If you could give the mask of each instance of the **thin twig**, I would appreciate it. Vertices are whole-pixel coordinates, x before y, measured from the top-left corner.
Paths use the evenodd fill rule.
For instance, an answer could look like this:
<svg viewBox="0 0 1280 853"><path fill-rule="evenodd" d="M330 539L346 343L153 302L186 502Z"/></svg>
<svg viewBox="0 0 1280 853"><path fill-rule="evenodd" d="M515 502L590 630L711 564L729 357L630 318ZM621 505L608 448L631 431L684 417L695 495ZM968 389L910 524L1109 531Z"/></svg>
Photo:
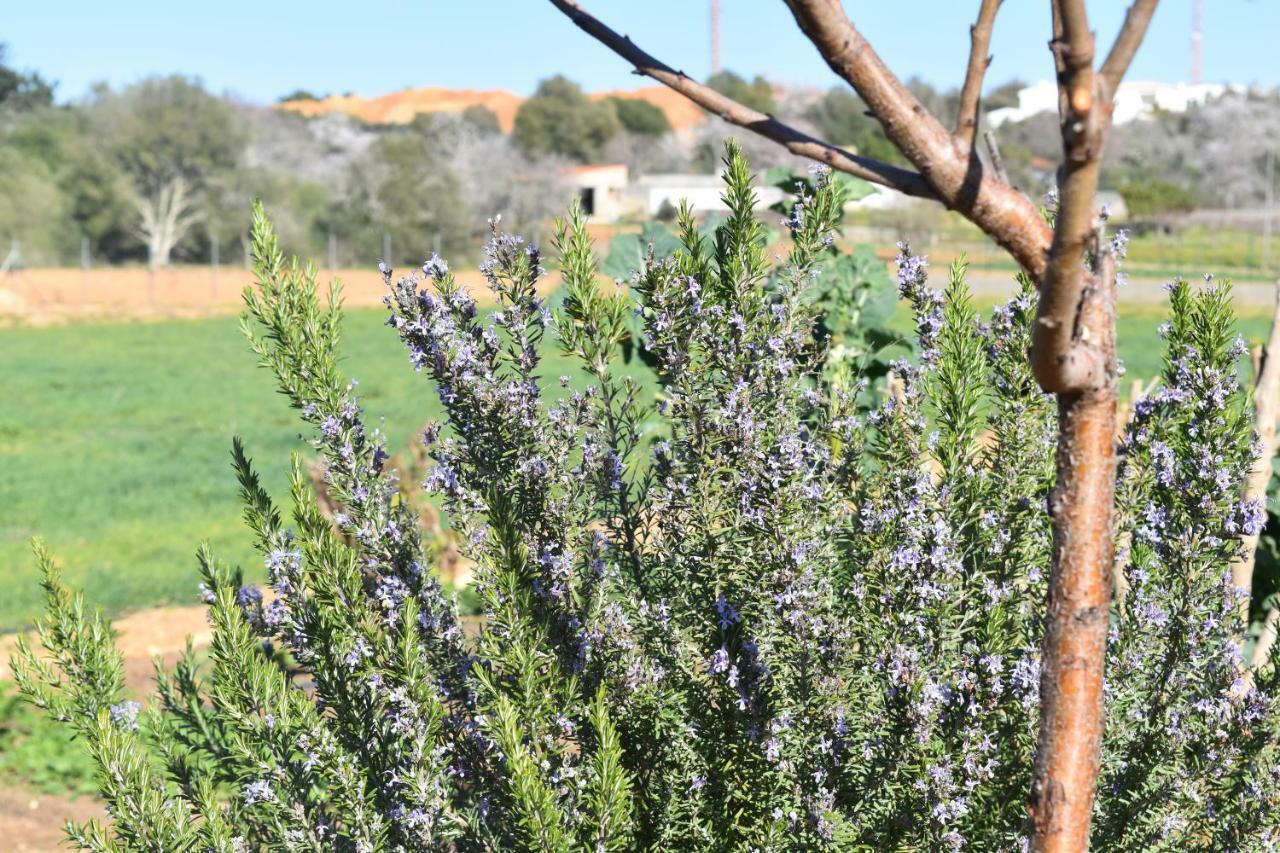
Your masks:
<svg viewBox="0 0 1280 853"><path fill-rule="evenodd" d="M1068 109L1066 92L1063 86L1063 80L1066 69L1061 48L1063 41L1063 24L1061 8L1059 2L1051 2L1051 22L1052 38L1050 44L1051 53L1053 57L1055 69L1055 78L1058 82L1059 106L1059 112L1060 120L1065 120Z"/></svg>
<svg viewBox="0 0 1280 853"><path fill-rule="evenodd" d="M802 132L766 114L750 108L698 82L658 60L587 12L574 0L549 0L552 4L572 20L574 24L634 66L635 73L649 77L678 92L705 109L730 123L752 131L782 145L794 154L823 162L832 168L899 191L911 196L933 199L938 197L921 174L851 153Z"/></svg>
<svg viewBox="0 0 1280 853"><path fill-rule="evenodd" d="M996 136L991 128L987 128L984 132L984 139L987 146L991 161L992 168L998 178L1002 183L1010 184L1010 182L1000 150Z"/></svg>
<svg viewBox="0 0 1280 853"><path fill-rule="evenodd" d="M982 84L992 58L988 52L992 36L994 21L1002 0L982 0L977 20L970 28L971 47L967 69L960 96L954 136L970 148L974 145L977 133Z"/></svg>

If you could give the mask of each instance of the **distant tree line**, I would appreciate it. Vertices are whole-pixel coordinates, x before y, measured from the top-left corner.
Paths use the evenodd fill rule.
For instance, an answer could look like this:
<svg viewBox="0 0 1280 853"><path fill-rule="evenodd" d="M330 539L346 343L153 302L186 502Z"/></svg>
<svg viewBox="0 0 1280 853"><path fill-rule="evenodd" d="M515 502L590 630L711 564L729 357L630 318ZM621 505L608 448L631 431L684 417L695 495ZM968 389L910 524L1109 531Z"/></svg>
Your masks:
<svg viewBox="0 0 1280 853"><path fill-rule="evenodd" d="M512 134L503 134L496 114L479 104L456 114L423 114L407 125L372 125L338 113L312 118L211 93L197 80L179 76L150 78L118 90L99 84L84 98L61 106L54 101L55 85L35 72L10 68L0 44L0 258L16 243L28 266L76 263L87 245L94 263L242 262L250 200L263 198L288 249L327 263L367 265L386 254L396 264L417 262L434 250L464 258L477 247L481 232L466 225L499 213L529 233L540 235L573 192L559 178L574 163L625 163L636 174L677 171L714 172L725 136L742 136L716 117L676 135L665 112L641 98L590 96L563 75L545 79L519 109ZM1124 193L1132 213L1143 217L1200 206L1257 207L1266 198L1266 177L1280 145L1280 97L1273 93L1223 98L1181 115L1167 114L1117 127L1107 145L1104 185ZM825 91L779 86L724 70L706 82L736 100L871 157L902 162L860 98L845 87ZM1032 194L1048 188L1059 136L1055 116L1046 114L998 129L1003 158L1014 182ZM958 107L958 94L914 79L907 84L926 108L948 121ZM757 168L800 164L778 146L749 137L740 141ZM984 110L1016 104L1019 81L988 90ZM320 99L301 88L280 100Z"/></svg>
<svg viewBox="0 0 1280 853"><path fill-rule="evenodd" d="M78 264L87 241L93 263L106 263L243 262L252 198L262 198L277 220L283 240L292 250L325 264L370 265L385 255L395 264L419 263L433 251L465 257L478 245L486 216L497 214L536 235L567 202L572 191L556 182L567 158L553 153L528 158L512 137L502 134L495 114L478 106L456 115L421 115L408 125L380 127L338 114L310 118L209 93L198 80L179 76L149 78L118 91L100 84L82 99L62 106L54 102L54 86L39 76L0 64L0 258L16 244L23 265Z"/></svg>

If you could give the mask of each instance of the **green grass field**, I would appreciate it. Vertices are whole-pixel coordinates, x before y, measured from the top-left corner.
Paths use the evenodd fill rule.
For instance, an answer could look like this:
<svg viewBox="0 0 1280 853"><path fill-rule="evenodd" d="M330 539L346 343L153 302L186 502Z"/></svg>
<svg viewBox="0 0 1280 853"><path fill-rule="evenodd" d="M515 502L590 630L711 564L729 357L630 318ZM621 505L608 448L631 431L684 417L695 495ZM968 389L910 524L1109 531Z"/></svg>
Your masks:
<svg viewBox="0 0 1280 853"><path fill-rule="evenodd" d="M219 556L260 572L240 517L229 453L233 434L242 436L273 495L285 496L290 451L310 449L300 439L301 424L250 353L233 317L149 324L79 325L43 329L17 328L0 332L0 366L6 403L0 415L0 581L7 594L0 598L0 631L22 628L40 611L40 593L28 544L33 535L44 538L64 568L66 579L111 613L166 603L196 603L195 546L207 539ZM382 418L392 452L408 443L425 420L441 413L429 377L414 373L395 334L384 326L385 313L369 310L347 314L344 369L361 382L358 390L372 425ZM551 353L542 372L553 380L574 370L571 362Z"/></svg>
<svg viewBox="0 0 1280 853"><path fill-rule="evenodd" d="M196 604L195 547L206 539L223 559L242 563L255 576L262 574L241 521L229 456L232 435L241 435L273 494L284 496L289 452L308 449L300 439L300 424L248 350L233 317L148 324L76 325L51 328L12 328L0 332L0 364L5 404L0 411L0 589L0 632L26 628L40 611L40 592L28 542L35 535L46 540L72 584L85 590L88 600L113 614L165 603ZM383 416L392 451L406 444L425 420L440 413L429 378L414 373L380 311L350 311L346 328L346 371L361 381L360 394L372 423ZM1159 366L1158 309L1149 307L1121 313L1121 353L1131 378L1152 376ZM552 381L574 369L570 361L550 354L541 373ZM1266 317L1250 316L1240 322L1245 337L1259 338L1266 331ZM899 313L904 331L910 319Z"/></svg>

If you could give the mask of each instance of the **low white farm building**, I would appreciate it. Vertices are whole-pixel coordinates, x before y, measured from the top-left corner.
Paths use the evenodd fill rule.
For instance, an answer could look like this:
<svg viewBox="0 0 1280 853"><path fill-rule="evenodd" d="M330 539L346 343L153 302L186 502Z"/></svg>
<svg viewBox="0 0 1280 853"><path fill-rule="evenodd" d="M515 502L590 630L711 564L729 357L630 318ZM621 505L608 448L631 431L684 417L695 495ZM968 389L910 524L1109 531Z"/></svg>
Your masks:
<svg viewBox="0 0 1280 853"><path fill-rule="evenodd" d="M1119 124L1150 117L1158 111L1180 113L1231 91L1243 91L1242 87L1217 84L1172 84L1138 81L1127 81L1121 83L1114 99L1113 124ZM1043 112L1056 112L1058 108L1058 88L1055 82L1043 80L1018 91L1018 106L993 110L987 114L987 120L992 127L998 127L1004 123L1020 121Z"/></svg>
<svg viewBox="0 0 1280 853"><path fill-rule="evenodd" d="M665 206L676 208L682 200L687 202L695 214L725 212L727 208L722 199L724 184L721 174L654 174L641 177L632 184L629 193L639 210L649 216L657 215ZM783 199L783 191L771 186L756 186L757 209L769 207Z"/></svg>
<svg viewBox="0 0 1280 853"><path fill-rule="evenodd" d="M615 222L621 219L649 219L678 206L682 200L687 202L695 214L723 213L728 210L723 201L724 184L721 174L651 174L630 180L627 166L621 164L575 166L562 173L562 180L575 190L584 210L591 219L600 222ZM900 206L907 198L893 191L881 190L855 202L851 206L878 209ZM783 199L784 190L768 185L756 185L757 209L767 209Z"/></svg>

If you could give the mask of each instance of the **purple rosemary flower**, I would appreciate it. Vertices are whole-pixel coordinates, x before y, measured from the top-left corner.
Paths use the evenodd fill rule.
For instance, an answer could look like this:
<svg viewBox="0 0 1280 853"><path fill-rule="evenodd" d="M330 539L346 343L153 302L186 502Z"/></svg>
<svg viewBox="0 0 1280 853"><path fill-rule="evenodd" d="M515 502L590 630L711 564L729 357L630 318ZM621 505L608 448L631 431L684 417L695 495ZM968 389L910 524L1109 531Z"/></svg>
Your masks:
<svg viewBox="0 0 1280 853"><path fill-rule="evenodd" d="M246 805L253 805L258 803L274 801L275 797L275 793L269 781L264 779L251 782L245 786L243 796Z"/></svg>
<svg viewBox="0 0 1280 853"><path fill-rule="evenodd" d="M448 266L446 262L433 252L430 258L423 264L422 269L423 273L428 276L437 280L442 280L448 271Z"/></svg>
<svg viewBox="0 0 1280 853"><path fill-rule="evenodd" d="M132 700L126 700L109 707L110 722L118 727L127 730L136 730L138 726L137 720L142 707L140 703Z"/></svg>

